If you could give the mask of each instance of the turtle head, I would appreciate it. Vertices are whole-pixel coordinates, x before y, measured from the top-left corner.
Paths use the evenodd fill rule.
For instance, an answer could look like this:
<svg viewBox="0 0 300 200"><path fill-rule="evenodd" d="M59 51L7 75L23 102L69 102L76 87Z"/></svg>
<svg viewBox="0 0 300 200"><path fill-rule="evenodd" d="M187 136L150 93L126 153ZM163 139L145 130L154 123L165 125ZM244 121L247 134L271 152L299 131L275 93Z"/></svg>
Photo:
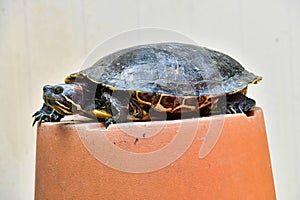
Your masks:
<svg viewBox="0 0 300 200"><path fill-rule="evenodd" d="M43 89L43 98L46 104L53 108L57 112L62 115L69 115L73 114L73 109L76 108L80 107L81 101L82 101L83 91L82 87L78 84L72 83L68 83L70 84L60 84L52 86L48 85L44 86Z"/></svg>

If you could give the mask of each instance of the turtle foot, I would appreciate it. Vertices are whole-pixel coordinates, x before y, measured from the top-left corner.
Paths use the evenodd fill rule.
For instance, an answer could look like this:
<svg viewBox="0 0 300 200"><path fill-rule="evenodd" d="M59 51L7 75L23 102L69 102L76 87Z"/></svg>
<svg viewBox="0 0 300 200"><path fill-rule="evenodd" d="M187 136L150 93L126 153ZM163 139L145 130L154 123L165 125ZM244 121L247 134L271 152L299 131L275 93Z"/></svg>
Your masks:
<svg viewBox="0 0 300 200"><path fill-rule="evenodd" d="M237 94L229 95L227 97L227 109L226 113L229 114L241 113L245 113L249 111L255 106L256 102L252 99L251 99L240 93L235 93Z"/></svg>
<svg viewBox="0 0 300 200"><path fill-rule="evenodd" d="M44 103L42 108L33 114L34 120L32 126L34 126L37 121L40 125L41 122L58 122L65 116L58 114L55 110L48 106Z"/></svg>

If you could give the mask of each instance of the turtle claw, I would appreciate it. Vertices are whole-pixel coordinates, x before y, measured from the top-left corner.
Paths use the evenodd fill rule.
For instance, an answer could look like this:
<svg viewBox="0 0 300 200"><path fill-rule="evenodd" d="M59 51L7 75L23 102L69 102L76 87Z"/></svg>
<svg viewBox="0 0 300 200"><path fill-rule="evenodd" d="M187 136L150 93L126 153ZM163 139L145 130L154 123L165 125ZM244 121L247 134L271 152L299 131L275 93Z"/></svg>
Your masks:
<svg viewBox="0 0 300 200"><path fill-rule="evenodd" d="M255 106L255 102L254 100L247 97L240 93L236 93L236 94L231 95L227 97L227 113L229 114L244 113L248 112L251 108Z"/></svg>
<svg viewBox="0 0 300 200"><path fill-rule="evenodd" d="M245 109L244 108L242 104L239 104L237 108L238 108L239 113L244 113L244 109L246 113L247 110Z"/></svg>
<svg viewBox="0 0 300 200"><path fill-rule="evenodd" d="M105 126L107 129L109 125L110 126L112 124L116 124L116 120L113 118L106 118L105 121Z"/></svg>
<svg viewBox="0 0 300 200"><path fill-rule="evenodd" d="M34 122L33 120L32 126L34 126L37 121L39 125L40 124L42 120L42 115L41 112L40 114L38 110L34 115L31 116L34 117Z"/></svg>
<svg viewBox="0 0 300 200"><path fill-rule="evenodd" d="M236 114L237 112L235 109L234 105L233 104L229 104L227 107L227 113L230 114Z"/></svg>
<svg viewBox="0 0 300 200"><path fill-rule="evenodd" d="M34 118L32 126L34 126L38 121L38 125L39 124L43 122L59 122L64 116L58 113L53 109L45 104L44 104L42 108L32 115Z"/></svg>

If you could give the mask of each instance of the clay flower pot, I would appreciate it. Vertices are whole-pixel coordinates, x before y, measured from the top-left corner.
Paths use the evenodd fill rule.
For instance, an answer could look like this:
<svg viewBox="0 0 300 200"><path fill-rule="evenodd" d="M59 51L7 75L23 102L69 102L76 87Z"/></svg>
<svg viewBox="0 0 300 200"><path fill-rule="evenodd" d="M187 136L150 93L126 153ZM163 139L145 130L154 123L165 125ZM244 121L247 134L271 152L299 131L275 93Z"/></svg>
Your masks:
<svg viewBox="0 0 300 200"><path fill-rule="evenodd" d="M240 114L167 121L128 123L113 125L106 129L100 123L76 123L76 121L65 121L58 123L43 123L38 128L37 139L35 199L44 199L143 199L276 199L263 114L261 108L256 108L251 117Z"/></svg>

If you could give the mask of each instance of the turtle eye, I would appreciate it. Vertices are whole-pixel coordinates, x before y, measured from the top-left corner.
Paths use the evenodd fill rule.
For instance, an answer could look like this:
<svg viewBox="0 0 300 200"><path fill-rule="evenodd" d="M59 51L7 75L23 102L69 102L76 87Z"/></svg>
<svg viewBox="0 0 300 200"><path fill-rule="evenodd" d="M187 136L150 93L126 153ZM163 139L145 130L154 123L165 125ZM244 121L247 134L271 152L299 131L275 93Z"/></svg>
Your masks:
<svg viewBox="0 0 300 200"><path fill-rule="evenodd" d="M54 88L54 93L57 94L61 94L63 92L63 88L59 86Z"/></svg>

